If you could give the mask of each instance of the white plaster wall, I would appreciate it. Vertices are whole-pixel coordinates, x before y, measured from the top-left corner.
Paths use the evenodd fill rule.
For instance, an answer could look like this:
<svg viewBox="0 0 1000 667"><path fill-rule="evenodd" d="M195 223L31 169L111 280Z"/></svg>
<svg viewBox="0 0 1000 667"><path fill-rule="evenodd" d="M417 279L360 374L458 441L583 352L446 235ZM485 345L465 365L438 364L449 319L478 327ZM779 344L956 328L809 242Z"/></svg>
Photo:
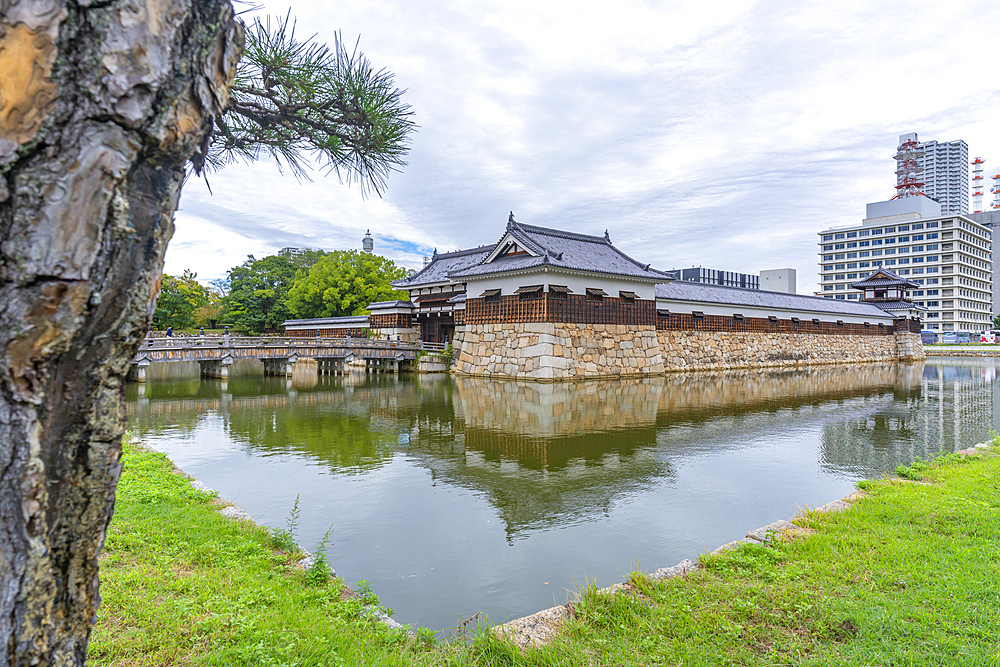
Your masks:
<svg viewBox="0 0 1000 667"><path fill-rule="evenodd" d="M622 278L622 279L600 276L588 276L577 273L567 273L545 269L534 272L509 276L490 277L479 279L467 279L469 298L479 298L485 290L500 288L502 296L512 294L520 287L541 284L547 289L552 284L568 287L575 294L585 294L586 288L596 288L604 290L611 297L617 298L620 291L631 291L638 295L640 299L651 300L655 298L655 284L651 282L644 282Z"/></svg>
<svg viewBox="0 0 1000 667"><path fill-rule="evenodd" d="M699 311L707 315L718 315L730 317L737 313L741 314L745 317L754 317L765 318L772 315L777 316L781 320L787 320L793 317L797 317L804 321L810 321L814 318L818 318L823 322L835 322L840 319L846 323L857 323L862 324L866 321L876 326L880 321L888 326L894 322L894 317L886 313L882 316L876 315L866 315L862 316L803 310L795 310L760 308L755 308L732 304L720 304L662 299L657 299L657 309L667 309L672 313L689 313Z"/></svg>

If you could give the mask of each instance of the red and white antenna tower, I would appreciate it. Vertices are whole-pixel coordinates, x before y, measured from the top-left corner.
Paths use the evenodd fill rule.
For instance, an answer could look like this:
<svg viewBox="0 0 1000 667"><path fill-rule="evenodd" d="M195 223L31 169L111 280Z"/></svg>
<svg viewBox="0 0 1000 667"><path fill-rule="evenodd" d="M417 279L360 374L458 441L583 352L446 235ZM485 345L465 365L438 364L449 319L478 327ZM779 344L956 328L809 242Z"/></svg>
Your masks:
<svg viewBox="0 0 1000 667"><path fill-rule="evenodd" d="M983 211L983 197L985 189L985 181L983 175L983 163L986 161L980 157L976 157L971 163L973 168L972 185L973 213L978 213Z"/></svg>
<svg viewBox="0 0 1000 667"><path fill-rule="evenodd" d="M918 164L918 159L925 155L917 140L913 138L900 144L894 157L897 162L897 183L896 187L897 193L892 199L898 199L913 196L927 196L921 191L925 184L920 177L924 169Z"/></svg>
<svg viewBox="0 0 1000 667"><path fill-rule="evenodd" d="M990 207L995 210L1000 208L1000 173L996 173L992 178L993 180L993 185L990 190L994 195L994 199Z"/></svg>

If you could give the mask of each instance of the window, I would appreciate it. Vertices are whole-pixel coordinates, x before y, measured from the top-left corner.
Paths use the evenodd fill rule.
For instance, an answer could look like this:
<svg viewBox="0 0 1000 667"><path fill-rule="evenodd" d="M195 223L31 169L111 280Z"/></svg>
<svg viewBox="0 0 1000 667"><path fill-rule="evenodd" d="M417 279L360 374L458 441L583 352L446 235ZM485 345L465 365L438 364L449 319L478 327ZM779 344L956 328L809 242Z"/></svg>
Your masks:
<svg viewBox="0 0 1000 667"><path fill-rule="evenodd" d="M900 269L899 272L900 275L909 275L910 273L909 269Z"/></svg>
<svg viewBox="0 0 1000 667"><path fill-rule="evenodd" d="M735 321L743 321L744 319L744 315L740 313L735 313L734 312L733 317Z"/></svg>
<svg viewBox="0 0 1000 667"><path fill-rule="evenodd" d="M847 253L847 257L848 259L857 258L857 252L850 252L852 253Z"/></svg>
<svg viewBox="0 0 1000 667"><path fill-rule="evenodd" d="M619 297L620 301L624 304L634 304L639 296L633 292L629 291L619 291Z"/></svg>
<svg viewBox="0 0 1000 667"><path fill-rule="evenodd" d="M768 318L770 323L776 323L779 321L778 320L777 316L773 315L769 315Z"/></svg>
<svg viewBox="0 0 1000 667"><path fill-rule="evenodd" d="M883 232L883 230L881 229L874 229L871 231L872 235L881 235Z"/></svg>
<svg viewBox="0 0 1000 667"><path fill-rule="evenodd" d="M549 299L567 300L570 290L567 286L549 285Z"/></svg>
<svg viewBox="0 0 1000 667"><path fill-rule="evenodd" d="M922 263L924 262L924 258L922 257L916 257L912 258L912 263Z"/></svg>
<svg viewBox="0 0 1000 667"><path fill-rule="evenodd" d="M518 295L519 300L531 300L540 299L542 296L543 285L534 285L532 286L528 286L520 287L513 293Z"/></svg>
<svg viewBox="0 0 1000 667"><path fill-rule="evenodd" d="M896 260L894 259L889 259L885 261L885 263L887 266L891 266L896 264Z"/></svg>
<svg viewBox="0 0 1000 667"><path fill-rule="evenodd" d="M893 244L896 242L896 238L885 238L884 241L886 245Z"/></svg>
<svg viewBox="0 0 1000 667"><path fill-rule="evenodd" d="M926 293L928 296L937 295L939 294L939 290L935 289L936 290L927 290Z"/></svg>
<svg viewBox="0 0 1000 667"><path fill-rule="evenodd" d="M902 236L898 238L898 242L901 243L906 243L910 241L910 237L908 236Z"/></svg>
<svg viewBox="0 0 1000 667"><path fill-rule="evenodd" d="M837 274L836 276L836 280L844 280L845 278L845 274Z"/></svg>
<svg viewBox="0 0 1000 667"><path fill-rule="evenodd" d="M870 242L873 246L882 245L883 241L882 239L874 239Z"/></svg>
<svg viewBox="0 0 1000 667"><path fill-rule="evenodd" d="M882 255L884 251L880 250L873 250L871 254L872 254L873 257Z"/></svg>
<svg viewBox="0 0 1000 667"><path fill-rule="evenodd" d="M823 261L833 261L834 257L833 255L826 255L823 257Z"/></svg>
<svg viewBox="0 0 1000 667"><path fill-rule="evenodd" d="M887 227L889 228L885 228L884 233L889 234L895 233L896 229L895 227Z"/></svg>
<svg viewBox="0 0 1000 667"><path fill-rule="evenodd" d="M939 257L935 255L929 255L931 256L927 256L926 261L929 262L935 262L939 261Z"/></svg>
<svg viewBox="0 0 1000 667"><path fill-rule="evenodd" d="M938 234L936 233L930 233L925 236L929 240L938 238Z"/></svg>
<svg viewBox="0 0 1000 667"><path fill-rule="evenodd" d="M705 314L701 311L692 311L692 317L695 319L703 319Z"/></svg>
<svg viewBox="0 0 1000 667"><path fill-rule="evenodd" d="M845 296L843 295L836 295L836 299L840 300L844 300L845 298Z"/></svg>
<svg viewBox="0 0 1000 667"><path fill-rule="evenodd" d="M939 305L939 301L930 301L926 302L927 307L938 307Z"/></svg>
<svg viewBox="0 0 1000 667"><path fill-rule="evenodd" d="M845 265L843 264L838 264L835 266L836 270L843 270L845 269Z"/></svg>
<svg viewBox="0 0 1000 667"><path fill-rule="evenodd" d="M834 276L832 275L827 275L823 276L823 278L824 281L830 281L834 280Z"/></svg>
<svg viewBox="0 0 1000 667"><path fill-rule="evenodd" d="M847 274L847 279L857 279L858 275L857 273L851 273Z"/></svg>
<svg viewBox="0 0 1000 667"><path fill-rule="evenodd" d="M856 242L850 242L848 243L847 244L847 248L856 248L858 247L858 243Z"/></svg>
<svg viewBox="0 0 1000 667"><path fill-rule="evenodd" d="M921 290L916 290L918 291L914 291L913 294L915 296L924 296L924 292Z"/></svg>
<svg viewBox="0 0 1000 667"><path fill-rule="evenodd" d="M860 262L859 267L860 268L869 268L870 266L870 262Z"/></svg>
<svg viewBox="0 0 1000 667"><path fill-rule="evenodd" d="M824 241L831 241L833 240L833 236L831 235L824 235L822 239Z"/></svg>
<svg viewBox="0 0 1000 667"><path fill-rule="evenodd" d="M912 238L913 241L921 241L924 239L924 235L920 234L921 235L913 235Z"/></svg>
<svg viewBox="0 0 1000 667"><path fill-rule="evenodd" d="M847 264L847 269L853 269L857 268L857 263L851 263Z"/></svg>
<svg viewBox="0 0 1000 667"><path fill-rule="evenodd" d="M823 267L824 272L825 271L830 271L834 270L833 267L833 265L827 265Z"/></svg>
<svg viewBox="0 0 1000 667"><path fill-rule="evenodd" d="M926 251L931 251L938 250L939 248L938 244L930 244L926 246Z"/></svg>
<svg viewBox="0 0 1000 667"><path fill-rule="evenodd" d="M849 294L848 293L847 298L850 300L854 300L858 299L858 296L860 295L853 293Z"/></svg>
<svg viewBox="0 0 1000 667"><path fill-rule="evenodd" d="M871 242L867 240L863 241L860 241L859 244L860 247L869 247Z"/></svg>
<svg viewBox="0 0 1000 667"><path fill-rule="evenodd" d="M930 229L931 228L937 228L938 226L938 222L930 222L926 223L926 228Z"/></svg>
<svg viewBox="0 0 1000 667"><path fill-rule="evenodd" d="M834 249L833 246L834 245L824 245L823 247L823 251L831 251Z"/></svg>
<svg viewBox="0 0 1000 667"><path fill-rule="evenodd" d="M482 295L485 303L489 303L500 302L501 289L491 289L485 291Z"/></svg>
<svg viewBox="0 0 1000 667"><path fill-rule="evenodd" d="M902 232L909 231L909 226L900 226L897 228L899 232Z"/></svg>
<svg viewBox="0 0 1000 667"><path fill-rule="evenodd" d="M847 238L856 238L857 236L857 232L855 231L856 232L851 232L847 233Z"/></svg>
<svg viewBox="0 0 1000 667"><path fill-rule="evenodd" d="M918 230L923 229L923 224L913 224L911 227L912 230Z"/></svg>
<svg viewBox="0 0 1000 667"><path fill-rule="evenodd" d="M924 268L920 267L913 269L913 274L920 274L924 273Z"/></svg>
<svg viewBox="0 0 1000 667"><path fill-rule="evenodd" d="M863 258L865 257L869 257L870 253L869 251L862 251L859 256Z"/></svg>
<svg viewBox="0 0 1000 667"><path fill-rule="evenodd" d="M845 237L846 236L842 233L838 233L840 234L835 234L835 240L844 239Z"/></svg>
<svg viewBox="0 0 1000 667"><path fill-rule="evenodd" d="M838 249L843 249L845 248L845 244L844 243L840 243L835 245L835 249L840 250Z"/></svg>
<svg viewBox="0 0 1000 667"><path fill-rule="evenodd" d="M845 259L845 255L843 254L837 254L835 257L836 260L843 260Z"/></svg>
<svg viewBox="0 0 1000 667"><path fill-rule="evenodd" d="M596 288L586 288L586 297L587 301L594 302L602 302L604 296L607 296L606 292L600 289Z"/></svg>
<svg viewBox="0 0 1000 667"><path fill-rule="evenodd" d="M863 230L859 231L859 236L863 237L869 235L869 230Z"/></svg>
<svg viewBox="0 0 1000 667"><path fill-rule="evenodd" d="M824 285L824 291L832 291L833 289L833 285Z"/></svg>
<svg viewBox="0 0 1000 667"><path fill-rule="evenodd" d="M839 284L837 285L836 286L836 290L842 290L846 289L846 286L843 284Z"/></svg>

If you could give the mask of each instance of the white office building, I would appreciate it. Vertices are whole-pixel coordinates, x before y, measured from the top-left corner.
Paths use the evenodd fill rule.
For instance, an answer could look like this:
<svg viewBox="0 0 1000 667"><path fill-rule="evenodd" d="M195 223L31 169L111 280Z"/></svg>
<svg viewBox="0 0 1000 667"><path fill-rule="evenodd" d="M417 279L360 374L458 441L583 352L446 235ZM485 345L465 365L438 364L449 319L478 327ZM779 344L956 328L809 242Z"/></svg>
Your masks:
<svg viewBox="0 0 1000 667"><path fill-rule="evenodd" d="M927 307L923 328L940 331L979 331L990 328L992 305L991 229L968 214L942 214L937 204L926 197L916 196L868 204L865 218L859 225L829 229L819 232L820 295L831 299L858 300L860 294L849 285L864 278L880 266L887 267L919 286L908 293L916 305Z"/></svg>
<svg viewBox="0 0 1000 667"><path fill-rule="evenodd" d="M916 132L898 136L900 146L911 141L917 141L916 148L923 153L917 159L917 164L921 169L920 178L923 182L923 194L941 204L940 214L944 215L955 213L969 213L970 180L969 175L969 146L962 140L944 142L932 141L919 142ZM897 185L902 184L904 178L902 161L897 159Z"/></svg>

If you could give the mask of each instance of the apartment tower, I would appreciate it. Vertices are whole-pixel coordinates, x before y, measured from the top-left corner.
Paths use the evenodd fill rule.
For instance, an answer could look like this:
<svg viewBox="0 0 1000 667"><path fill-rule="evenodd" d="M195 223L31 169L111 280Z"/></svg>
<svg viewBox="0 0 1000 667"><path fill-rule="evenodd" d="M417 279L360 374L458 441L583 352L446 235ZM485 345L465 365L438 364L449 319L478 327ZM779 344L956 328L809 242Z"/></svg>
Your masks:
<svg viewBox="0 0 1000 667"><path fill-rule="evenodd" d="M966 214L970 213L969 202L970 183L969 172L969 154L968 145L962 140L944 142L932 141L919 141L916 132L898 136L900 146L914 141L917 149L923 154L916 158L923 184L922 191L925 195L941 205L940 215L957 214ZM905 177L904 165L897 158L897 186L902 184Z"/></svg>

